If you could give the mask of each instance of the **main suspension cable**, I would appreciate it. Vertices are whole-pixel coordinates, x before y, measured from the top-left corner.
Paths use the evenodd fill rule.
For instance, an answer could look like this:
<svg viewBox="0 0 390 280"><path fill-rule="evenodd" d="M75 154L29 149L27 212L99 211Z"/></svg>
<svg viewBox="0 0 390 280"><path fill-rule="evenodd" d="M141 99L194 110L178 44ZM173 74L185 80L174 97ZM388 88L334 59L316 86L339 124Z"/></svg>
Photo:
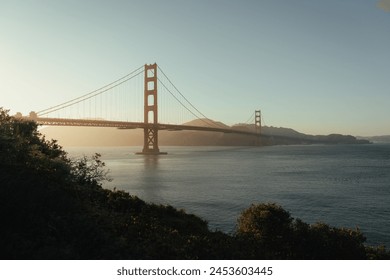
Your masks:
<svg viewBox="0 0 390 280"><path fill-rule="evenodd" d="M135 70L128 74L100 88L88 93L68 101L37 112L38 115L43 115L62 109L73 105L98 95L107 91L137 76L141 73L143 73L144 70L134 76L127 78L128 77L132 75L144 67L143 65ZM122 82L115 84L120 81L122 81ZM124 79L127 79L123 81L122 80Z"/></svg>
<svg viewBox="0 0 390 280"><path fill-rule="evenodd" d="M202 122L204 122L208 125L217 126L224 128L226 128L216 122L211 122L210 119L201 112L187 99L173 83L159 66L158 67L158 68L164 76L174 88L187 103L197 112L204 118L206 119ZM159 80L172 96L185 108L192 114L197 117L197 118L202 120L199 116L195 114L178 99L172 92L168 90L164 84ZM209 123L206 122L208 121Z"/></svg>

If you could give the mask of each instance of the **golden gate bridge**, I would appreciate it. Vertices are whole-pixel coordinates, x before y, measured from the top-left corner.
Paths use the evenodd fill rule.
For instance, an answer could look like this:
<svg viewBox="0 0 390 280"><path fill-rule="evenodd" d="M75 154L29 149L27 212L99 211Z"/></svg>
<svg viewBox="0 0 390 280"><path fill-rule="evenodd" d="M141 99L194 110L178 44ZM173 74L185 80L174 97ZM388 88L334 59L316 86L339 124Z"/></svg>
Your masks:
<svg viewBox="0 0 390 280"><path fill-rule="evenodd" d="M151 155L167 154L160 151L158 143L158 130L186 130L205 131L242 134L256 137L256 142L260 143L261 129L261 114L259 110L255 111L247 123L252 119L253 130L244 130L231 128L210 120L199 110L182 94L158 65L154 64L144 65L124 76L98 89L63 103L35 112L31 112L29 117L22 118L36 121L39 125L56 126L112 127L122 129L134 129L138 128L144 130L144 143L143 150L138 154ZM184 120L188 121L194 117L202 122L205 126L186 125ZM162 73L161 77L157 75L158 71Z"/></svg>

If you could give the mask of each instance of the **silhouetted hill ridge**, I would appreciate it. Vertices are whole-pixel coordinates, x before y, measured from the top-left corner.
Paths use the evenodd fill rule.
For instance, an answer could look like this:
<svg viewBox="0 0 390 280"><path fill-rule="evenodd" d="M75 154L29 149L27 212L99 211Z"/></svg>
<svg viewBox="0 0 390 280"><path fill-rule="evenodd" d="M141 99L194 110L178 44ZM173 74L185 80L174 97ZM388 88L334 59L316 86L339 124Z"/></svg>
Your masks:
<svg viewBox="0 0 390 280"><path fill-rule="evenodd" d="M390 135L382 135L381 136L377 136L365 137L359 136L356 138L360 139L367 140L374 142L385 143L390 143Z"/></svg>
<svg viewBox="0 0 390 280"><path fill-rule="evenodd" d="M201 119L197 119L189 121L190 122L183 123L183 125L195 126L206 127L214 127L230 129L231 127L221 122L216 121L209 119L203 118Z"/></svg>

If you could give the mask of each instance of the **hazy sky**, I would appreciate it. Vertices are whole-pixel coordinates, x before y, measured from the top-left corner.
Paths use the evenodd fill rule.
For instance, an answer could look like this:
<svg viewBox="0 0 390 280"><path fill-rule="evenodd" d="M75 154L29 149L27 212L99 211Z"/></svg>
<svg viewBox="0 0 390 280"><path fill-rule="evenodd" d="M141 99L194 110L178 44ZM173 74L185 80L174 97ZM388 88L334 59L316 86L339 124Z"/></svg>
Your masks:
<svg viewBox="0 0 390 280"><path fill-rule="evenodd" d="M32 110L37 111L76 97L106 84L146 63L158 63L185 96L208 117L230 124L246 121L255 109L261 109L266 125L290 127L302 132L313 134L339 133L357 135L377 135L390 134L390 0L239 0L235 1L209 0L178 0L118 1L76 0L58 1L0 0L0 106L26 114Z"/></svg>

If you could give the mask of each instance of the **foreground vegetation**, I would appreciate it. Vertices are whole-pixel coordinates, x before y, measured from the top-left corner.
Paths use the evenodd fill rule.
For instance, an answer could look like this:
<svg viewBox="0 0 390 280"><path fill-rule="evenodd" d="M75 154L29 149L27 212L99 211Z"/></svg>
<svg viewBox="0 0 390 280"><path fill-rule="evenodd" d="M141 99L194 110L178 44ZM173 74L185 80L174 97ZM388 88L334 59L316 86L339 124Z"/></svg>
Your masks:
<svg viewBox="0 0 390 280"><path fill-rule="evenodd" d="M108 178L98 154L90 159L83 158L72 162L56 141L48 141L41 136L35 123L22 121L9 116L7 111L0 109L0 216L1 221L0 242L0 259L7 259L390 259L390 253L383 247L372 248L364 245L365 237L358 229L349 229L337 228L321 223L310 225L292 217L287 211L275 204L252 205L241 214L234 234L229 235L219 231L210 231L205 220L169 206L149 204L125 192L106 190L101 187L101 182Z"/></svg>

